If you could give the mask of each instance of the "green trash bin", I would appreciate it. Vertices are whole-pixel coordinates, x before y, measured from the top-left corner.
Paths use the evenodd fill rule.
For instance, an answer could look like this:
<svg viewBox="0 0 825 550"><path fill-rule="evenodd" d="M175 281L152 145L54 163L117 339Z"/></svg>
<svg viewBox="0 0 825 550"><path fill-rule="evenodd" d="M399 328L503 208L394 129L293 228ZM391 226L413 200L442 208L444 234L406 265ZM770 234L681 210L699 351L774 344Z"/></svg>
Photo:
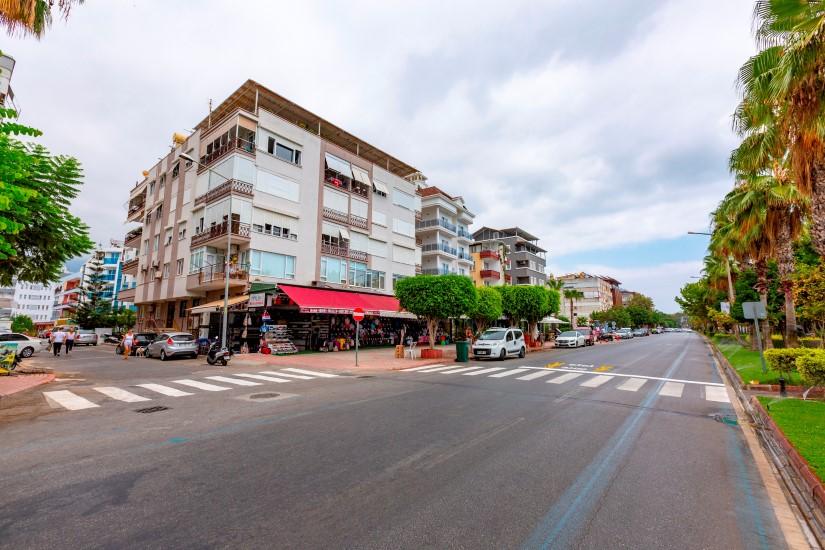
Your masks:
<svg viewBox="0 0 825 550"><path fill-rule="evenodd" d="M456 341L456 362L468 362L469 358L470 342L466 340Z"/></svg>

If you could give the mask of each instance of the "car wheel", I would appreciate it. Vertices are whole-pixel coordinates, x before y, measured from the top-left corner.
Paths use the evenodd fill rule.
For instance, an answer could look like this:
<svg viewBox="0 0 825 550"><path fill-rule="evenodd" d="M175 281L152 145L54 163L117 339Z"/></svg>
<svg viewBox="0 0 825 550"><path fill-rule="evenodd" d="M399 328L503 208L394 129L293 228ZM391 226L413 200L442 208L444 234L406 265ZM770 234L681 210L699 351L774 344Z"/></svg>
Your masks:
<svg viewBox="0 0 825 550"><path fill-rule="evenodd" d="M33 348L29 346L20 351L20 356L24 358L28 358L32 356L34 352Z"/></svg>
<svg viewBox="0 0 825 550"><path fill-rule="evenodd" d="M165 361L167 360L167 356L164 350L161 350L160 353L159 357L161 361Z"/></svg>
<svg viewBox="0 0 825 550"><path fill-rule="evenodd" d="M122 347L118 345L115 349L115 356L120 355L124 352L123 351Z"/></svg>
<svg viewBox="0 0 825 550"><path fill-rule="evenodd" d="M526 354L526 351L524 347L521 347L519 354L519 358L524 358Z"/></svg>
<svg viewBox="0 0 825 550"><path fill-rule="evenodd" d="M506 350L504 349L503 348L500 352L499 356L499 360L503 360L502 361L506 358Z"/></svg>
<svg viewBox="0 0 825 550"><path fill-rule="evenodd" d="M96 346L99 344L95 343L91 345Z"/></svg>

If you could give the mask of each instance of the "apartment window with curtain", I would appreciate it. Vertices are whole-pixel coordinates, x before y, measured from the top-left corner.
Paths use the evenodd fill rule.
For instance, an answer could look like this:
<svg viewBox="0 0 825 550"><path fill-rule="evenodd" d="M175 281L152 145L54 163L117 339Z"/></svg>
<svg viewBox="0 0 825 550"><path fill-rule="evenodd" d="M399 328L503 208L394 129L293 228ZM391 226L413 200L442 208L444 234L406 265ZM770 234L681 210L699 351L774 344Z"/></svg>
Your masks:
<svg viewBox="0 0 825 550"><path fill-rule="evenodd" d="M295 257L281 254L252 250L249 255L250 271L251 275L260 275L274 277L284 279L295 279Z"/></svg>
<svg viewBox="0 0 825 550"><path fill-rule="evenodd" d="M156 235L154 238L153 247L153 251L158 251L159 247L159 239L160 239L159 235Z"/></svg>
<svg viewBox="0 0 825 550"><path fill-rule="evenodd" d="M183 274L184 266L184 260L182 259L177 259L176 264L176 273L177 275L181 275Z"/></svg>
<svg viewBox="0 0 825 550"><path fill-rule="evenodd" d="M164 279L168 279L169 275L169 264L168 262L163 264L162 277Z"/></svg>

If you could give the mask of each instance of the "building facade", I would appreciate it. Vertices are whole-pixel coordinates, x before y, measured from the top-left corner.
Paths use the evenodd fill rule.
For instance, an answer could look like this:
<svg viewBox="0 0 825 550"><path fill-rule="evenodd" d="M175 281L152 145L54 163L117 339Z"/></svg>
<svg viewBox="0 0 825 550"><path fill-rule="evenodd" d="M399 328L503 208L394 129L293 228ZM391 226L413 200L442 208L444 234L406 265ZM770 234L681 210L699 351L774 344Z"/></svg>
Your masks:
<svg viewBox="0 0 825 550"><path fill-rule="evenodd" d="M421 249L421 261L422 273L430 275L455 274L472 277L473 260L469 250L472 239L469 229L475 215L466 207L462 197L450 195L435 186L420 185L418 191L421 203L421 219L416 222L416 236Z"/></svg>
<svg viewBox="0 0 825 550"><path fill-rule="evenodd" d="M52 284L48 285L15 281L15 286L0 288L0 328L9 328L12 316L25 315L31 318L35 324L43 324L51 322L53 313L53 298L56 285Z"/></svg>
<svg viewBox="0 0 825 550"><path fill-rule="evenodd" d="M547 278L546 271L546 250L538 246L538 238L519 228L495 229L483 227L474 233L471 248L474 265L473 278L477 286L494 286L503 284L524 285L545 285Z"/></svg>
<svg viewBox="0 0 825 550"><path fill-rule="evenodd" d="M82 276L80 271L77 272L64 274L59 281L55 288L53 298L53 309L52 320L55 321L62 319L66 320L73 317L81 298L81 282Z"/></svg>
<svg viewBox="0 0 825 550"><path fill-rule="evenodd" d="M415 219L420 206L415 183L407 179L418 170L250 80L223 102L187 136L176 135L171 152L149 169L129 193L127 221L138 225L126 234L124 246L135 250L135 256L122 264L122 274L133 278L134 286L120 290L119 299L136 304L139 329L170 328L214 334L218 317L212 303L223 298L228 263L229 299L240 304L261 289L280 289L281 284L391 296L395 280L416 274ZM296 305L279 293L275 302Z"/></svg>
<svg viewBox="0 0 825 550"><path fill-rule="evenodd" d="M104 286L99 299L110 301L114 309L132 306L128 301L121 300L119 293L122 288L124 277L122 271L122 264L128 257L134 257L135 251L131 250L125 251L123 247L119 242L113 241L109 247L99 249L92 253L91 258L82 265L80 271L80 287L85 286L99 265Z"/></svg>
<svg viewBox="0 0 825 550"><path fill-rule="evenodd" d="M563 289L575 289L581 291L584 296L574 301L573 308L573 313L576 318L588 317L595 311L603 311L611 308L615 305L622 305L622 295L619 287L621 283L612 277L600 275L593 275L581 272L582 273L569 274L559 277L563 284ZM569 302L562 305L562 311L569 313Z"/></svg>

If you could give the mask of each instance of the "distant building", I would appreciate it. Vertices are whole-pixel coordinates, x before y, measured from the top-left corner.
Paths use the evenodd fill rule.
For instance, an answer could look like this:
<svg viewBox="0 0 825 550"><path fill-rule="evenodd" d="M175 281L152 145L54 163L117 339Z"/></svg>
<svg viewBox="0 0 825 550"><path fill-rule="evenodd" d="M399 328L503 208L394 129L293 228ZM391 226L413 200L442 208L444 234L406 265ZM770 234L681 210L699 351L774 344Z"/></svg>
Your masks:
<svg viewBox="0 0 825 550"><path fill-rule="evenodd" d="M626 306L632 298L638 294L637 292L624 289L619 290L621 297L621 304Z"/></svg>
<svg viewBox="0 0 825 550"><path fill-rule="evenodd" d="M7 55L0 54L0 107L4 107L8 108L13 106L14 95L10 85L10 81L12 76L15 64L15 59Z"/></svg>
<svg viewBox="0 0 825 550"><path fill-rule="evenodd" d="M486 226L473 233L474 243L470 246L475 264L473 275L475 283L479 286L494 286L502 284L525 285L544 285L547 279L546 270L546 250L538 246L538 238L518 227L503 229L493 229Z"/></svg>
<svg viewBox="0 0 825 550"><path fill-rule="evenodd" d="M0 328L8 328L11 322L11 318L17 315L25 315L31 318L36 325L50 322L52 317L54 285L15 281L14 286L0 288Z"/></svg>
<svg viewBox="0 0 825 550"><path fill-rule="evenodd" d="M95 265L100 265L102 278L105 283L104 288L100 298L111 302L114 309L122 307L131 307L132 303L119 296L119 292L123 289L124 285L134 288L134 276L130 275L124 276L122 266L126 263L133 261L136 255L136 249L126 249L117 241L112 241L110 246L96 250L88 261L82 265L80 272L81 277L80 286L83 287L88 284L89 279L96 269Z"/></svg>
<svg viewBox="0 0 825 550"><path fill-rule="evenodd" d="M61 278L54 290L52 320L67 319L73 317L81 298L81 272L67 273Z"/></svg>
<svg viewBox="0 0 825 550"><path fill-rule="evenodd" d="M588 317L595 311L603 311L622 304L622 296L619 288L621 283L612 277L600 275L593 275L581 272L562 276L558 280L564 281L564 289L577 289L583 293L584 297L574 301L573 313L577 318ZM569 312L569 303L562 306L562 311Z"/></svg>
<svg viewBox="0 0 825 550"><path fill-rule="evenodd" d="M431 275L452 274L471 276L473 263L470 253L472 238L468 228L475 216L465 205L462 197L450 195L435 186L420 186L417 192L421 199L421 220L416 221L416 237L420 244L422 273Z"/></svg>

